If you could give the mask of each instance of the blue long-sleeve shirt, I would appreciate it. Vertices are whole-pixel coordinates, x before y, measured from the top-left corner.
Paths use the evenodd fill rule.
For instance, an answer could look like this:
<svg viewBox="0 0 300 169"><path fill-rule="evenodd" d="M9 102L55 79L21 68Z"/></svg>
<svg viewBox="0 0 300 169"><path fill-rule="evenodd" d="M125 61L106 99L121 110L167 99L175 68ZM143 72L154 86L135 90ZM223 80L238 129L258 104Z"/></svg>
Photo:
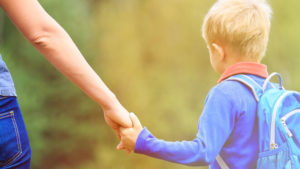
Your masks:
<svg viewBox="0 0 300 169"><path fill-rule="evenodd" d="M177 163L194 166L210 165L210 168L215 169L221 168L215 158L219 155L230 169L239 168L239 169L256 168L256 163L258 152L258 132L256 114L257 103L251 92L247 87L240 83L235 81L223 81L210 90L205 102L204 109L200 117L198 125L198 132L196 138L191 141L182 141L170 142L155 138L145 127L138 137L135 147L135 152L157 158ZM265 79L254 75L250 75L258 84L262 85Z"/></svg>

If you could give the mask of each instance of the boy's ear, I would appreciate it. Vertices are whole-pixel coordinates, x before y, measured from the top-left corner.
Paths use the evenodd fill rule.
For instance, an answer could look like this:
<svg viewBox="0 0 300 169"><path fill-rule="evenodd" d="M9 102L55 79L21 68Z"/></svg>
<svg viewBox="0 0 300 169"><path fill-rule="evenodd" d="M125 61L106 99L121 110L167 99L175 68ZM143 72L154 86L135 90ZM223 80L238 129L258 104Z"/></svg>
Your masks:
<svg viewBox="0 0 300 169"><path fill-rule="evenodd" d="M212 43L212 47L214 51L215 49L215 51L218 56L218 58L220 61L225 59L225 52L224 48L220 45L216 43Z"/></svg>

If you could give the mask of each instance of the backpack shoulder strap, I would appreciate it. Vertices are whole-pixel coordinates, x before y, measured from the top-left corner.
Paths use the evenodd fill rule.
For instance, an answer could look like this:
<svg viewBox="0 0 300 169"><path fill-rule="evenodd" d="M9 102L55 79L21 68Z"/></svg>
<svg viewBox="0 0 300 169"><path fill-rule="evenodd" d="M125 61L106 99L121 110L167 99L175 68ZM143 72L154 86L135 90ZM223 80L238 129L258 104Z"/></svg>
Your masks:
<svg viewBox="0 0 300 169"><path fill-rule="evenodd" d="M237 74L232 76L225 80L233 81L237 81L243 84L250 89L256 100L258 102L261 96L263 91L263 87L261 86L254 80L250 77L246 75L242 74Z"/></svg>

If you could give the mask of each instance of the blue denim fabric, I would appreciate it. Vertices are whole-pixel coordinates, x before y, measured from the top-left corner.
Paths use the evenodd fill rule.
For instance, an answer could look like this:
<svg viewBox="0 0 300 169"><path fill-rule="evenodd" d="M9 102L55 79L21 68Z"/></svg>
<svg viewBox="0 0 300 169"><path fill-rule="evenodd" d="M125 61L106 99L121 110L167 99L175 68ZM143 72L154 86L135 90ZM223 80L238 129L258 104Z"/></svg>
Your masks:
<svg viewBox="0 0 300 169"><path fill-rule="evenodd" d="M0 95L5 96L16 96L16 90L15 92L14 84L9 71L5 63L2 59L1 54L0 55Z"/></svg>
<svg viewBox="0 0 300 169"><path fill-rule="evenodd" d="M0 96L0 169L29 169L30 167L31 151L28 137L24 123L18 103L16 97L6 96Z"/></svg>

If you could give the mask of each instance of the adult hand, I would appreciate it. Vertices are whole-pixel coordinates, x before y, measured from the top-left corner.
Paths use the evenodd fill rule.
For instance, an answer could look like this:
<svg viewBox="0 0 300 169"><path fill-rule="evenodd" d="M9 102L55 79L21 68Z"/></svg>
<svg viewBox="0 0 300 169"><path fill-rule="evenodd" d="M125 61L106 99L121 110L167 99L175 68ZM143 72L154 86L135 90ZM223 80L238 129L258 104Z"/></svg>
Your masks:
<svg viewBox="0 0 300 169"><path fill-rule="evenodd" d="M119 103L119 105L114 108L115 109L109 110L104 110L104 117L106 122L114 131L120 140L120 127L129 128L133 127L132 126L132 123L130 119L128 111L121 105Z"/></svg>

